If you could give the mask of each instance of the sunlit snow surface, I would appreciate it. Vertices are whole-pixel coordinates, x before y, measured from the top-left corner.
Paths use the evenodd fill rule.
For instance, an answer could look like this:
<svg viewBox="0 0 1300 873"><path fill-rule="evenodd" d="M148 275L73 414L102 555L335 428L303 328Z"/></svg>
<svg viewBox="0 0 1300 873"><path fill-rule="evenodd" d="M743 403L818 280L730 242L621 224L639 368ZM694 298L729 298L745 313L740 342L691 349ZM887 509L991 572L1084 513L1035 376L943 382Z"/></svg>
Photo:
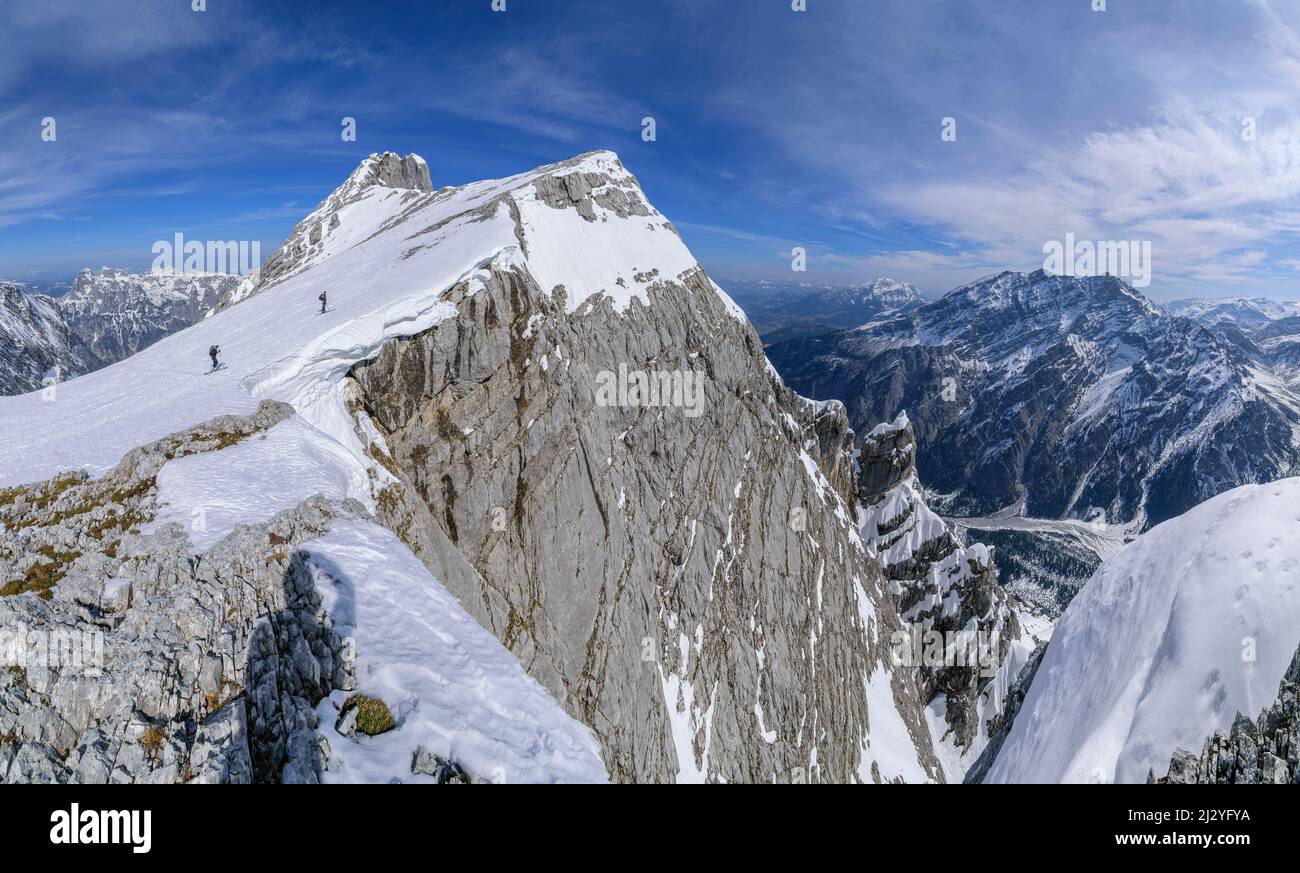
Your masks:
<svg viewBox="0 0 1300 873"><path fill-rule="evenodd" d="M167 462L157 476L159 513L149 528L168 523L178 523L187 528L194 550L201 553L217 543L239 524L257 524L318 494L337 502L366 487L367 470L339 444L299 419L291 419L222 451L195 454Z"/></svg>
<svg viewBox="0 0 1300 873"><path fill-rule="evenodd" d="M312 256L309 268L180 333L170 336L121 363L57 386L52 400L40 393L0 398L0 486L36 481L73 468L103 474L131 449L223 413L250 413L263 397L291 403L306 421L350 449L360 451L338 393L341 379L355 362L373 357L387 339L421 333L456 313L441 294L490 263L526 266L544 285L565 285L572 310L592 294L607 296L618 311L645 295L649 283L634 276L658 269L660 279L673 280L697 263L660 213L621 218L596 205L596 222L582 221L575 209L555 209L536 199L532 182L546 173L592 172L630 180L613 153L597 151L568 168L546 168L502 180L487 181L428 194L376 185L338 212L340 225L326 236L324 253ZM509 205L492 200L507 193L519 211L530 255L524 256ZM211 372L207 351L219 344L225 369ZM317 297L327 290L330 310L322 316Z"/></svg>
<svg viewBox="0 0 1300 873"><path fill-rule="evenodd" d="M358 692L383 699L390 707L399 728L378 736L348 740L331 729L349 692L337 691L320 702L316 710L332 751L324 782L431 781L411 773L412 755L417 746L455 762L481 778L502 783L607 782L599 744L589 729L570 718L493 635L478 625L390 531L369 522L339 519L331 523L331 532L304 545L320 592L340 634L356 639Z"/></svg>
<svg viewBox="0 0 1300 873"><path fill-rule="evenodd" d="M989 782L1143 782L1151 768L1163 777L1177 748L1198 752L1215 729L1229 729L1238 710L1253 718L1276 698L1282 678L1300 642L1300 478L1243 487L1214 498L1144 534L1104 564L1063 613L1023 707L988 777Z"/></svg>

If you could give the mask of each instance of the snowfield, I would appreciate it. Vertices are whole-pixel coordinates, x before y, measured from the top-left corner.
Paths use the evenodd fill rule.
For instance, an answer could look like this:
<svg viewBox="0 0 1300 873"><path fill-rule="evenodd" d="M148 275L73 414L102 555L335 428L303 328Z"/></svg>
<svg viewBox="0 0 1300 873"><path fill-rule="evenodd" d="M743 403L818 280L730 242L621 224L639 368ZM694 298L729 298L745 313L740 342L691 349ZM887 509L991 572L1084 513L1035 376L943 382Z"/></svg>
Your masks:
<svg viewBox="0 0 1300 873"><path fill-rule="evenodd" d="M299 419L290 419L224 450L195 454L165 463L157 478L159 511L155 520L145 531L163 524L177 523L187 528L194 550L202 552L219 542L239 524L259 524L317 494L337 503L368 487L366 468L343 447Z"/></svg>
<svg viewBox="0 0 1300 873"><path fill-rule="evenodd" d="M1149 531L1104 564L1063 613L1023 706L986 782L1144 782L1150 770L1163 777L1174 752L1180 748L1198 753L1213 731L1229 729L1238 710L1253 719L1276 698L1278 687L1300 641L1300 478L1230 490Z"/></svg>

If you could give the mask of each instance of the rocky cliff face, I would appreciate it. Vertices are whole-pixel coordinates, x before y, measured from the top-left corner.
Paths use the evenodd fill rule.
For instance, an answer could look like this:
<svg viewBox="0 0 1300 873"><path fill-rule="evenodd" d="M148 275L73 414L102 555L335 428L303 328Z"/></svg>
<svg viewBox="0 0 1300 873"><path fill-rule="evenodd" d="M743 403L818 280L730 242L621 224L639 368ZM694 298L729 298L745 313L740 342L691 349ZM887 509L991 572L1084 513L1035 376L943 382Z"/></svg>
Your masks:
<svg viewBox="0 0 1300 873"><path fill-rule="evenodd" d="M86 372L94 358L62 316L54 298L26 293L16 284L0 283L0 395L19 394L40 389L48 379L56 382Z"/></svg>
<svg viewBox="0 0 1300 873"><path fill-rule="evenodd" d="M97 367L106 366L136 353L163 338L197 322L221 303L242 282L239 276L226 274L162 272L139 274L106 267L96 272L86 268L78 274L70 291L58 300L58 306L69 326L92 352Z"/></svg>
<svg viewBox="0 0 1300 873"><path fill-rule="evenodd" d="M654 282L651 303L617 314L606 302L583 307L575 317L527 274L492 272L479 293L458 299L459 317L427 334L388 345L377 359L354 369L359 404L381 433L396 470L419 503L416 523L394 522L485 627L489 627L556 696L600 737L611 777L631 781L874 781L939 778L910 675L888 664L888 636L899 627L880 574L857 538L846 502L813 457L822 452L833 477L850 466L848 428L836 432L771 375L752 330L727 310L702 273ZM630 371L699 373L702 416L685 406L601 407L595 402L602 376ZM428 539L455 547L477 572L451 576ZM901 745L887 743L884 726L897 723Z"/></svg>
<svg viewBox="0 0 1300 873"><path fill-rule="evenodd" d="M1281 683L1277 700L1254 720L1238 712L1230 731L1217 731L1205 742L1200 757L1183 749L1175 753L1165 777L1157 778L1153 772L1147 781L1162 784L1300 784L1300 649Z"/></svg>
<svg viewBox="0 0 1300 873"><path fill-rule="evenodd" d="M908 635L899 653L915 667L921 692L932 716L932 731L945 759L949 780L960 781L1003 719L1008 690L1039 642L1023 624L1023 611L999 584L991 550L979 542L963 548L947 525L926 504L915 466L915 439L908 416L902 414L891 423L879 425L865 436L859 456L859 501L863 537L876 553ZM1034 623L1036 631L1046 633L1042 621Z"/></svg>

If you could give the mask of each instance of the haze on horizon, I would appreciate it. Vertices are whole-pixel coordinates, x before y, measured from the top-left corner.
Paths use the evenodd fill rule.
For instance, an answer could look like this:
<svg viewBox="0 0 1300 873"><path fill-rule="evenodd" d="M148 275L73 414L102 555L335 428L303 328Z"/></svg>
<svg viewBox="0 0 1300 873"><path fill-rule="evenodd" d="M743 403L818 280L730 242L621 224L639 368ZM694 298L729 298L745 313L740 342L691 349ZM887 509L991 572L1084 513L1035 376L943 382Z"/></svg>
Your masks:
<svg viewBox="0 0 1300 873"><path fill-rule="evenodd" d="M369 153L390 150L424 155L438 187L503 176L601 147L616 150L707 268L717 276L848 285L888 275L933 294L995 271L1038 269L1045 243L1066 238L1152 242L1152 298L1257 295L1285 301L1300 298L1300 111L1300 3L1293 0L1110 0L1096 13L1092 0L952 4L941 0L809 0L806 13L781 0L737 6L724 0L667 0L651 3L509 1L506 12L493 12L488 0L450 4L394 0L378 16L368 3L210 0L204 13L176 0L123 0L110 4L6 2L0 12L0 277L38 283L67 277L83 266L149 267L153 242L170 238L259 240L265 254ZM807 251L807 273L790 271L793 248ZM356 119L356 141L339 136L343 118ZM56 141L41 138L46 118L57 121ZM646 118L654 118L655 140L643 137Z"/></svg>

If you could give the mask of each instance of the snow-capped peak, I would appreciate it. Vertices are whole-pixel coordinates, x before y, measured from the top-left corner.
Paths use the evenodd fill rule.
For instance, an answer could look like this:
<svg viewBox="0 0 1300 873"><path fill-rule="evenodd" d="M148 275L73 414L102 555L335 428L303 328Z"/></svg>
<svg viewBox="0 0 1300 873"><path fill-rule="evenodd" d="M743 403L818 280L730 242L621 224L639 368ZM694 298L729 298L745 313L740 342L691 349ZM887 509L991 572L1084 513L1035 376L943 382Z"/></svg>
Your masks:
<svg viewBox="0 0 1300 873"><path fill-rule="evenodd" d="M703 274L692 255L613 152L595 151L506 178L431 191L392 187L384 181L427 168L422 159L385 154L368 159L300 225L255 277L248 277L220 312L116 365L61 386L60 397L84 397L81 403L40 404L34 396L10 399L24 408L5 411L4 420L27 423L0 447L0 482L28 481L78 466L105 471L128 450L222 412L249 412L261 398L281 399L294 405L306 419L348 446L356 439L334 391L338 376L393 337L415 334L450 316L454 310L441 296L491 263L525 271L548 292L562 287L569 311L605 304L622 313L635 301L649 305L653 286ZM67 427L66 417L93 414L108 414L93 445L73 436L87 426ZM207 348L221 345L229 368L206 376ZM736 319L745 317L716 285L711 286ZM92 397L123 397L122 406L101 407ZM328 295L329 311L321 315L318 297ZM349 184L365 179L378 180L364 187Z"/></svg>

